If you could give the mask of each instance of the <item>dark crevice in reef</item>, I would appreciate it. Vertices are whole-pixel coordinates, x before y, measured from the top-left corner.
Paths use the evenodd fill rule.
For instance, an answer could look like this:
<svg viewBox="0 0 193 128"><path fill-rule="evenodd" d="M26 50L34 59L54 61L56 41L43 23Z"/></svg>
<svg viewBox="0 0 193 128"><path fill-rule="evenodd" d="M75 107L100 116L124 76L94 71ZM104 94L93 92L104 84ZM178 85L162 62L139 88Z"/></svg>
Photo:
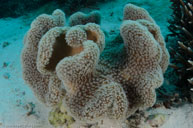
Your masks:
<svg viewBox="0 0 193 128"><path fill-rule="evenodd" d="M64 58L67 57L72 56L81 52L84 49L81 47L73 48L67 45L67 43L65 41L65 34L61 34L56 40L55 44L53 46L53 52L48 65L46 65L46 69L52 71L54 71L56 67L56 66L59 62L60 61Z"/></svg>

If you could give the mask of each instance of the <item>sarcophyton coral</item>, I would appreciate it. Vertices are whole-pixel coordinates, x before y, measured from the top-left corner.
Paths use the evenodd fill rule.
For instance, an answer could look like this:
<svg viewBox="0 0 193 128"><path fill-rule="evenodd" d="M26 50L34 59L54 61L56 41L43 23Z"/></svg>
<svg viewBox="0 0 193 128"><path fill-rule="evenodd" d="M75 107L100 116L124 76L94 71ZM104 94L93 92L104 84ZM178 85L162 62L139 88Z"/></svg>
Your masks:
<svg viewBox="0 0 193 128"><path fill-rule="evenodd" d="M52 16L43 15L38 17L33 23L25 38L24 42L25 46L22 53L22 59L24 79L32 88L38 97L48 104L57 104L61 100L66 109L75 120L87 123L95 122L102 119L108 118L114 120L123 121L137 110L141 110L150 107L155 103L156 97L155 89L159 87L163 82L163 74L167 68L169 61L169 55L165 46L164 40L158 27L155 22L149 15L147 11L134 5L129 4L124 7L124 19L119 31L124 42L108 42L105 48L105 36L98 24L84 22L85 25L78 25L70 27L64 25L64 14L58 10L55 11ZM81 24L78 20L76 24Z"/></svg>

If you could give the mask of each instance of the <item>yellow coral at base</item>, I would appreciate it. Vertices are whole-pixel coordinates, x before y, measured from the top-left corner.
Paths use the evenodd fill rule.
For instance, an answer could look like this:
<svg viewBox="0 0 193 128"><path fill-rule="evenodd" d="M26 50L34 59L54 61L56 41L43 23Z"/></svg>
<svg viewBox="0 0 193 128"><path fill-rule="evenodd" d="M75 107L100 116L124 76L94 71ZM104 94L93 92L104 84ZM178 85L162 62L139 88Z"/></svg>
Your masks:
<svg viewBox="0 0 193 128"><path fill-rule="evenodd" d="M75 121L73 117L69 116L67 111L65 109L61 104L61 102L57 107L53 108L51 112L50 111L48 119L50 123L50 124L54 126L54 127L63 126L66 128L71 128L70 125L72 125Z"/></svg>

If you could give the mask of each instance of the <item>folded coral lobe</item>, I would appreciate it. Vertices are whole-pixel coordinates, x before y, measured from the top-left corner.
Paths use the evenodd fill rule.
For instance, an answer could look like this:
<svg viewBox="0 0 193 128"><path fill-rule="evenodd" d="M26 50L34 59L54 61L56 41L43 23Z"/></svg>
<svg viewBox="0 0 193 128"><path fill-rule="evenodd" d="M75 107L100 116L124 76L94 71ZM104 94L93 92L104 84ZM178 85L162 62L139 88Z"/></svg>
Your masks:
<svg viewBox="0 0 193 128"><path fill-rule="evenodd" d="M131 20L139 22L141 25L145 26L148 30L154 37L156 41L160 44L162 51L162 58L160 62L160 65L162 69L163 73L165 72L169 64L169 58L170 58L168 50L166 48L165 42L163 37L161 33L161 31L159 27L155 22L148 12L144 9L131 4L126 4L124 8L124 20Z"/></svg>
<svg viewBox="0 0 193 128"><path fill-rule="evenodd" d="M126 60L127 60L125 64L123 70L120 71L120 75L122 79L123 86L131 105L128 110L129 110L131 114L135 107L136 108L141 109L145 109L152 106L155 102L156 98L155 88L157 88L161 86L163 82L163 74L167 68L169 63L169 55L167 49L166 49L164 40L162 36L159 28L146 10L130 4L127 4L124 9L124 20L120 30L121 35L123 39L127 55ZM132 100L135 99L135 101Z"/></svg>
<svg viewBox="0 0 193 128"><path fill-rule="evenodd" d="M49 76L50 75L43 75L37 70L36 59L37 61L38 47L39 42L42 37L49 29L54 27L56 26L60 26L64 25L65 21L64 13L63 12L59 10L55 10L52 15L49 15L43 14L39 16L32 22L30 30L27 33L25 37L24 47L22 51L21 57L23 72L23 77L26 83L31 87L34 92L34 93L41 101L45 103L46 102L45 98L45 94L46 94L48 90Z"/></svg>

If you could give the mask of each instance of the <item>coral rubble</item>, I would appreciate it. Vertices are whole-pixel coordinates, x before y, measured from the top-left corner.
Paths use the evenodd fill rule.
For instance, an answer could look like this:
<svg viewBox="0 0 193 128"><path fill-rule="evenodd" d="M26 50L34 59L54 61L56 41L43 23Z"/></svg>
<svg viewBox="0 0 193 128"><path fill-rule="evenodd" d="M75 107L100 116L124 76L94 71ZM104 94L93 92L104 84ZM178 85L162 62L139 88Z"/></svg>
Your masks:
<svg viewBox="0 0 193 128"><path fill-rule="evenodd" d="M124 17L123 22L120 28L120 35L122 39L122 42L115 42L117 41L108 42L105 48L105 36L99 25L94 23L99 23L98 14L91 16L93 18L84 21L84 14L80 19L75 16L71 16L71 21L76 21L76 23L70 22L70 26L64 26L65 22L65 15L59 10L54 11L53 15L41 15L33 21L30 29L27 33L24 39L24 47L22 54L23 75L26 82L33 90L39 99L48 105L56 105L62 102L62 105L75 120L86 123L95 123L100 120L106 118L122 122L138 110L143 110L153 106L156 99L155 89L161 86L163 82L163 74L166 70L169 63L169 55L159 28L146 10L130 4L127 4L124 9Z"/></svg>

